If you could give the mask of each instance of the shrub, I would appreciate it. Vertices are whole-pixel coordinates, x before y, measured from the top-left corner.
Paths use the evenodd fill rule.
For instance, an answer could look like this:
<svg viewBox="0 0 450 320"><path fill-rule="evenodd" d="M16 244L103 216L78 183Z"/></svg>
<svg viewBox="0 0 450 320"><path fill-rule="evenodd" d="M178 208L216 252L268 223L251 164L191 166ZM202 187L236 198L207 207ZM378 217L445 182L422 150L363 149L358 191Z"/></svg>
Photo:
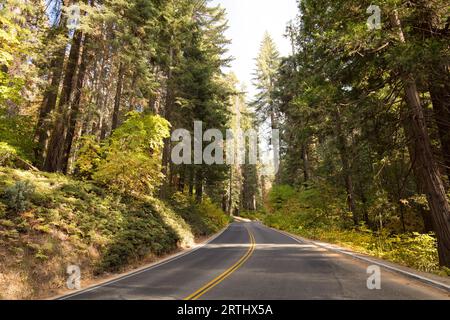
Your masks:
<svg viewBox="0 0 450 320"><path fill-rule="evenodd" d="M20 157L29 161L33 160L34 154L34 122L33 118L29 116L12 114L4 109L0 107L0 141L7 144L15 149Z"/></svg>
<svg viewBox="0 0 450 320"><path fill-rule="evenodd" d="M6 214L7 207L4 203L0 202L0 219L1 219L5 218Z"/></svg>
<svg viewBox="0 0 450 320"><path fill-rule="evenodd" d="M275 210L280 209L287 200L295 194L295 189L290 186L286 185L277 185L279 186L274 186L271 190L269 194L269 199L270 203L273 207Z"/></svg>
<svg viewBox="0 0 450 320"><path fill-rule="evenodd" d="M164 139L170 136L169 124L166 120L158 116L147 115L143 116L137 113L131 113L129 119L120 127L115 131L109 143L105 148L106 157L102 160L93 176L94 180L114 191L130 194L148 194L153 192L155 188L159 186L164 177L161 173L161 167L160 160L162 149L164 145Z"/></svg>
<svg viewBox="0 0 450 320"><path fill-rule="evenodd" d="M16 149L12 147L8 144L4 142L0 142L0 166L11 166L13 161L17 157L17 153Z"/></svg>
<svg viewBox="0 0 450 320"><path fill-rule="evenodd" d="M121 224L119 228L116 232L113 240L108 246L97 269L98 272L109 271L116 271L129 263L145 257L150 254L157 255L161 255L167 253L176 248L179 237L173 229L167 226L159 216L159 212L155 211L151 206L143 204L138 206L135 211L131 210L123 215L125 219L125 223Z"/></svg>
<svg viewBox="0 0 450 320"><path fill-rule="evenodd" d="M74 165L74 175L78 178L85 180L91 180L101 161L101 148L96 140L95 136L84 136L80 138L80 143L81 147L77 154L77 159Z"/></svg>
<svg viewBox="0 0 450 320"><path fill-rule="evenodd" d="M27 210L30 205L30 201L29 201L31 197L34 193L34 186L28 181L17 181L14 185L9 187L5 190L6 200L8 207L18 212L23 212Z"/></svg>
<svg viewBox="0 0 450 320"><path fill-rule="evenodd" d="M198 236L203 236L211 234L218 231L230 222L230 217L224 213L221 209L208 198L205 198L202 203L196 203L195 200L181 193L175 193L172 197L171 204L175 210L180 213L182 217L191 227L194 234Z"/></svg>

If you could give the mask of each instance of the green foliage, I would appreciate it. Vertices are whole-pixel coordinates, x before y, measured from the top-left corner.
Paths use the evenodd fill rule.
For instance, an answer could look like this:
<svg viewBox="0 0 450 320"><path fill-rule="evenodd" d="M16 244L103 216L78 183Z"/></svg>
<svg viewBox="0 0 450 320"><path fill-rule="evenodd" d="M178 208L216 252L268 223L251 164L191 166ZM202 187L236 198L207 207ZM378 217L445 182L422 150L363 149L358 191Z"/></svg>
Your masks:
<svg viewBox="0 0 450 320"><path fill-rule="evenodd" d="M294 195L295 191L294 188L288 185L275 185L271 190L269 194L269 199L270 203L274 206L275 209L280 209L284 202L285 202Z"/></svg>
<svg viewBox="0 0 450 320"><path fill-rule="evenodd" d="M145 261L154 261L155 257L170 253L180 247L185 248L194 245L195 236L206 236L226 226L229 220L218 208L208 202L203 205L194 205L192 201L181 195L177 207L172 208L164 202L150 196L126 197L110 193L91 183L73 180L62 175L19 170L1 167L0 172L0 245L5 249L0 256L0 264L2 272L11 270L25 274L34 286L32 291L21 292L22 296L30 298L42 293L40 284L43 278L52 280L51 290L58 286L64 286L64 282L58 282L57 279L68 264L76 262L82 268L85 279L104 272L121 271L131 265L136 266ZM27 211L16 214L12 214L16 209L8 205L10 197L6 197L5 193L10 194L10 189L14 195L21 194L13 204L26 202ZM36 187L31 195L31 184ZM11 279L11 284L18 280Z"/></svg>
<svg viewBox="0 0 450 320"><path fill-rule="evenodd" d="M413 233L411 234L404 234L397 236L387 238L381 244L383 251L382 257L395 262L415 268L422 271L431 272L435 271L439 269L436 235L431 234L425 234Z"/></svg>
<svg viewBox="0 0 450 320"><path fill-rule="evenodd" d="M272 122L271 125L276 127L276 106L273 101L274 85L278 69L280 62L279 53L274 42L269 34L266 32L260 48L260 51L256 60L256 68L254 76L254 82L258 92L255 99L251 104L256 110L260 121L265 122L270 118Z"/></svg>
<svg viewBox="0 0 450 320"><path fill-rule="evenodd" d="M91 143L86 144L84 150L95 154L93 158L82 158L84 164L77 162L78 166L83 165L84 170L88 170L88 174L92 175L93 179L100 184L109 188L113 191L121 193L134 194L150 194L160 185L164 177L161 172L161 168L160 159L163 146L163 140L169 136L169 123L164 119L158 116L148 115L142 115L138 113L131 113L127 121L114 132L110 140L100 151L99 148ZM105 155L101 162L98 157L99 153Z"/></svg>
<svg viewBox="0 0 450 320"><path fill-rule="evenodd" d="M439 267L436 240L434 234L407 233L392 235L385 229L381 232L375 232L363 226L353 227L348 223L343 223L344 219L352 220L346 214L345 201L334 188L322 184L298 191L282 186L274 187L269 194L269 201L270 213L259 213L248 217L257 218L272 227L290 232L308 238L338 244L363 253L379 257L427 272L439 272ZM381 206L375 210L383 210ZM282 194L283 200L279 201ZM385 206L386 210L391 208Z"/></svg>
<svg viewBox="0 0 450 320"><path fill-rule="evenodd" d="M204 236L218 231L227 225L230 221L230 217L224 213L221 209L208 198L204 199L202 203L198 203L193 199L179 192L173 195L170 202L177 212L180 212L181 216L191 225L193 233L198 236Z"/></svg>
<svg viewBox="0 0 450 320"><path fill-rule="evenodd" d="M98 167L101 162L101 147L96 140L95 136L82 136L79 142L81 146L77 154L76 160L74 164L74 176L81 179L86 180L92 180L93 174L97 171Z"/></svg>
<svg viewBox="0 0 450 320"><path fill-rule="evenodd" d="M167 253L176 249L179 238L175 231L165 224L158 211L154 211L152 207L144 203L126 213L125 220L114 233L112 241L108 246L98 267L97 272L110 271L117 271L122 267L134 261L138 261L151 253L155 255L161 255Z"/></svg>
<svg viewBox="0 0 450 320"><path fill-rule="evenodd" d="M33 3L17 0L9 0L7 4L0 5L0 109L6 104L16 104L24 100L24 87L32 83L29 79L34 75L35 67L32 62L37 52L33 50L40 47L40 33L46 29L40 24L42 20L35 17L42 14L43 6ZM30 18L34 15L34 19Z"/></svg>
<svg viewBox="0 0 450 320"><path fill-rule="evenodd" d="M34 142L33 140L34 130L33 119L29 116L9 114L5 109L0 107L0 143L5 143L16 149L16 154L28 160L33 160L33 155Z"/></svg>
<svg viewBox="0 0 450 320"><path fill-rule="evenodd" d="M12 165L13 160L17 157L17 153L16 149L4 142L0 142L0 166L8 166Z"/></svg>
<svg viewBox="0 0 450 320"><path fill-rule="evenodd" d="M35 188L30 181L17 181L15 184L5 189L5 193L6 203L8 207L12 209L18 213L25 211L30 207L30 197L33 195Z"/></svg>

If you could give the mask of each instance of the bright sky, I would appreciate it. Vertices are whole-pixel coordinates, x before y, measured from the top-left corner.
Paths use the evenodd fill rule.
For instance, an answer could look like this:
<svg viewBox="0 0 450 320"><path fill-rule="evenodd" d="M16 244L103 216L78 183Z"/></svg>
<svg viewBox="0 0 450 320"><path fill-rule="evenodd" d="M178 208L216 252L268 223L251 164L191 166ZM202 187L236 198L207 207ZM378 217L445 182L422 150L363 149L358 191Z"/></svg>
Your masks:
<svg viewBox="0 0 450 320"><path fill-rule="evenodd" d="M255 67L255 62L264 33L268 31L276 43L282 56L290 55L291 50L291 46L288 39L284 38L287 22L294 19L298 13L297 0L213 0L212 4L219 4L226 9L230 27L227 33L228 38L232 40L230 48L230 53L235 59L232 63L232 70L241 82L245 84L250 94L249 99L255 91L251 86L252 74Z"/></svg>

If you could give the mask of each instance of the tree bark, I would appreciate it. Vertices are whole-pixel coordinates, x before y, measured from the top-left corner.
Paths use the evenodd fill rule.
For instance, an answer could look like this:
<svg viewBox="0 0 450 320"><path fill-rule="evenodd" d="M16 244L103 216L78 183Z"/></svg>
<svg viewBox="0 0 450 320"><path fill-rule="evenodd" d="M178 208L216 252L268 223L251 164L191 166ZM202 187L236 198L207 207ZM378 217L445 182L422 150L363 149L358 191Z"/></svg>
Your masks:
<svg viewBox="0 0 450 320"><path fill-rule="evenodd" d="M439 263L443 266L450 267L450 207L440 174L438 165L433 155L431 143L423 112L422 106L415 79L413 75L399 69L404 86L405 96L405 100L411 116L411 129L416 147L416 159L420 174L424 181L424 189L431 211L438 242ZM392 25L397 29L399 42L406 43L398 14L395 10L391 18Z"/></svg>
<svg viewBox="0 0 450 320"><path fill-rule="evenodd" d="M411 127L412 119L409 114L408 110L403 110L403 114L401 116L402 119L403 129L407 138L407 147L414 176L418 194L425 194L425 184L423 176L422 178L422 173L417 161L417 155L416 146L413 139L414 134ZM422 205L418 209L421 215L424 225L424 232L429 232L434 231L432 219L430 211L425 209Z"/></svg>
<svg viewBox="0 0 450 320"><path fill-rule="evenodd" d="M358 225L359 221L356 209L355 200L355 196L352 176L351 173L351 167L348 154L348 150L347 143L342 127L342 122L339 107L336 107L334 112L335 120L336 125L335 128L337 139L337 143L340 155L343 168L343 173L347 197L348 210L352 213L353 221L354 225Z"/></svg>
<svg viewBox="0 0 450 320"><path fill-rule="evenodd" d="M112 118L112 122L111 131L113 131L118 127L119 121L120 106L121 102L123 85L124 69L122 62L121 61L119 65L118 76L115 99L114 104L114 108Z"/></svg>
<svg viewBox="0 0 450 320"><path fill-rule="evenodd" d="M164 115L165 119L171 122L172 113L172 109L174 101L173 90L171 83L172 79L172 67L174 55L174 51L172 47L170 47L169 52L169 62L167 68L167 77L165 102ZM169 174L170 166L169 166L171 146L171 139L169 138L164 139L164 144L162 152L162 173L165 177L162 185L160 191L160 198L167 198L167 192L171 185L171 182L169 178Z"/></svg>
<svg viewBox="0 0 450 320"><path fill-rule="evenodd" d="M89 55L90 55L88 46L89 44L89 37L86 36L84 40L83 51L79 68L77 79L75 95L71 107L69 124L65 140L63 157L62 160L62 169L64 173L67 173L70 154L72 148L76 126L79 114L81 98L87 66L89 62Z"/></svg>
<svg viewBox="0 0 450 320"><path fill-rule="evenodd" d="M57 53L57 57L52 61L51 66L53 72L50 85L46 90L44 94L44 99L40 109L35 134L35 139L37 144L34 150L35 156L35 163L39 168L43 168L46 145L49 137L48 132L50 128L48 121L48 118L51 112L55 109L60 85L63 72L65 52L65 48L63 48Z"/></svg>
<svg viewBox="0 0 450 320"><path fill-rule="evenodd" d="M77 70L82 38L82 31L77 30L74 35L70 52L67 64L60 98L57 111L56 120L50 139L47 153L44 165L44 170L51 172L61 171L62 167L62 159L64 148L65 134L67 115L70 100L72 95L74 78Z"/></svg>
<svg viewBox="0 0 450 320"><path fill-rule="evenodd" d="M305 185L310 179L310 168L308 150L308 146L307 142L304 142L302 146L302 156L304 175L304 179Z"/></svg>
<svg viewBox="0 0 450 320"><path fill-rule="evenodd" d="M34 149L35 159L35 164L41 169L43 169L45 158L45 152L46 146L49 136L49 131L51 128L49 121L49 116L53 110L55 110L57 101L58 93L63 73L66 47L65 45L61 45L61 47L57 49L53 58L50 64L51 80L44 93L44 98L41 105L35 131L35 140L37 143ZM59 26L50 33L49 41L54 41L56 35L60 34L66 30L66 15L61 11L61 16Z"/></svg>

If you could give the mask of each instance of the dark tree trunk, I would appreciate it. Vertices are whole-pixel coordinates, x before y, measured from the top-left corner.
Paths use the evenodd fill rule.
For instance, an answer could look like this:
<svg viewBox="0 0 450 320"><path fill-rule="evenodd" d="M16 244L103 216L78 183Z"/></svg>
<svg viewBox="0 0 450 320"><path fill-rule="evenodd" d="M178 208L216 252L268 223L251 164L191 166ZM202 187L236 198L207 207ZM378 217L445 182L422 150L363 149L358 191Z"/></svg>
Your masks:
<svg viewBox="0 0 450 320"><path fill-rule="evenodd" d="M365 193L363 185L360 183L358 183L357 186L357 194L361 200L362 206L362 214L364 221L367 224L365 225L371 227L371 224L368 212L367 204L368 200Z"/></svg>
<svg viewBox="0 0 450 320"><path fill-rule="evenodd" d="M64 147L64 152L62 162L62 169L65 174L68 170L68 165L74 139L77 122L79 115L81 98L87 66L89 62L89 55L90 55L88 46L89 44L89 38L85 36L82 55L78 73L75 95L71 107L69 125L67 131Z"/></svg>
<svg viewBox="0 0 450 320"><path fill-rule="evenodd" d="M49 141L48 150L44 165L44 170L51 172L62 171L62 160L64 148L65 134L67 116L70 100L72 95L74 78L77 70L82 38L82 31L76 31L74 35L70 52L65 72L61 95L58 106L55 124Z"/></svg>
<svg viewBox="0 0 450 320"><path fill-rule="evenodd" d="M114 131L118 126L119 122L120 106L121 102L123 85L124 71L124 67L121 61L119 65L118 76L115 99L114 104L114 108L112 118L112 123L111 130Z"/></svg>
<svg viewBox="0 0 450 320"><path fill-rule="evenodd" d="M352 176L347 144L347 140L344 134L342 127L342 123L340 111L337 106L334 113L336 126L335 129L337 140L338 149L340 154L343 170L343 177L345 185L347 195L347 199L348 209L352 214L354 224L358 225L359 221L356 209L355 200L355 196Z"/></svg>
<svg viewBox="0 0 450 320"><path fill-rule="evenodd" d="M41 106L36 127L35 139L37 144L34 150L35 156L35 163L39 168L43 168L46 145L48 140L48 132L50 129L49 120L48 118L51 112L55 109L64 66L65 48L62 48L54 59L51 64L51 68L53 72L50 85L46 90L44 94L44 99Z"/></svg>
<svg viewBox="0 0 450 320"><path fill-rule="evenodd" d="M433 223L438 239L438 244L440 264L444 266L450 267L450 208L442 180L440 175L439 168L434 158L430 141L425 121L423 116L423 112L416 86L414 82L411 78L404 78L406 100L412 114L411 121L413 137L416 147L416 159L418 168L420 172L420 177L422 177L424 190L430 207L433 219Z"/></svg>
<svg viewBox="0 0 450 320"><path fill-rule="evenodd" d="M45 152L46 146L49 136L49 131L51 128L49 116L55 109L57 101L58 93L61 82L63 72L66 47L62 45L56 50L55 55L50 62L51 80L44 93L44 98L40 108L35 133L35 140L37 143L34 149L35 159L35 164L41 169L43 169L45 158ZM48 41L54 41L57 35L63 33L66 29L66 17L63 11L61 14L60 22L58 27L51 31Z"/></svg>
<svg viewBox="0 0 450 320"><path fill-rule="evenodd" d="M186 169L185 166L182 166L179 177L178 184L178 191L183 193L185 188L186 173Z"/></svg>
<svg viewBox="0 0 450 320"><path fill-rule="evenodd" d="M411 124L412 122L412 118L408 110L403 109L403 113L401 117L404 131L407 138L407 144L408 152L410 156L410 160L417 188L417 193L421 194L425 194L424 180L421 169L418 164L417 157L417 153L416 146L414 142L414 135ZM424 231L429 232L434 231L431 215L430 211L425 209L421 204L418 209L421 215L424 225Z"/></svg>
<svg viewBox="0 0 450 320"><path fill-rule="evenodd" d="M302 159L303 163L304 179L305 185L310 179L310 168L308 150L308 145L306 141L302 146Z"/></svg>
<svg viewBox="0 0 450 320"><path fill-rule="evenodd" d="M203 187L204 181L203 174L201 170L198 170L196 174L195 181L195 191L196 201L197 203L201 203L203 199Z"/></svg>
<svg viewBox="0 0 450 320"><path fill-rule="evenodd" d="M419 95L414 76L399 69L404 86L405 94L405 98L411 117L411 127L412 137L416 147L416 157L417 165L420 171L420 175L423 179L424 189L431 211L433 219L433 224L436 232L438 243L439 262L443 266L450 267L450 207L440 174L438 165L434 157L430 140ZM392 24L397 29L399 41L405 43L406 41L402 29L400 20L396 11L391 17Z"/></svg>
<svg viewBox="0 0 450 320"><path fill-rule="evenodd" d="M164 144L162 152L162 174L166 177L163 181L160 191L160 198L166 198L168 189L171 187L171 183L169 174L170 168L169 163L170 159L171 143L171 139L169 138L164 139ZM165 100L164 117L171 123L172 111L174 100L173 89L171 84L172 78L172 68L174 52L172 47L169 50L169 62L167 70L167 76L166 93Z"/></svg>

